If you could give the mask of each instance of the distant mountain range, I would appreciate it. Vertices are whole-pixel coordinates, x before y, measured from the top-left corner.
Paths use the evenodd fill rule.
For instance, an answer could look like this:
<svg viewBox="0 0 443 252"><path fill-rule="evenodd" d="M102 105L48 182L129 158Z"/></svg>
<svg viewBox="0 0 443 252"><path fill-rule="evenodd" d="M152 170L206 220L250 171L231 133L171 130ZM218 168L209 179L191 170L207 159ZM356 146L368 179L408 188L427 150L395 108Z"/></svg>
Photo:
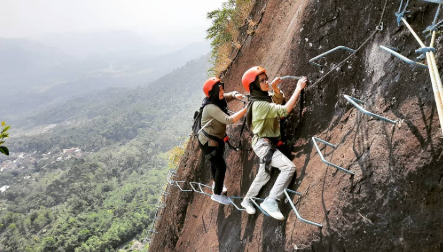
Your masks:
<svg viewBox="0 0 443 252"><path fill-rule="evenodd" d="M170 52L171 47L141 38L130 32L118 31L79 35L75 34L60 34L34 40L18 39L0 39L0 88L5 95L2 99L3 108L0 112L0 117L7 120L29 112L36 108L43 108L64 100L96 90L100 90L112 87L134 87L148 84L190 60L208 53L210 49L209 43L203 42L188 45L178 50Z"/></svg>
<svg viewBox="0 0 443 252"><path fill-rule="evenodd" d="M168 163L169 151L183 141L191 131L192 119L195 110L199 108L204 95L201 88L207 77L207 71L210 66L208 54L190 61L152 82L135 88L114 87L101 90L92 90L68 99L67 89L60 88L59 92L67 100L46 102L44 107L34 109L25 117L9 122L11 137L5 141L10 150L10 156L0 155L0 192L0 251L112 251L131 240L142 241L147 234L149 225L153 221L169 167ZM90 85L95 85L101 78L90 78ZM166 62L169 56L162 59Z"/></svg>

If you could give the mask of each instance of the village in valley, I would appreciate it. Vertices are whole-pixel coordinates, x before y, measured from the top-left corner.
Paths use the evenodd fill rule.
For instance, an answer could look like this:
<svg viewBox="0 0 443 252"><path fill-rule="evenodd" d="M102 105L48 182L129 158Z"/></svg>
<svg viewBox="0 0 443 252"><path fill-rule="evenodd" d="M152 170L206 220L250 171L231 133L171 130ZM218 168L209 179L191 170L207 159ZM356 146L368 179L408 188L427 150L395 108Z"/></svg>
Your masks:
<svg viewBox="0 0 443 252"><path fill-rule="evenodd" d="M9 156L0 156L0 172L4 172L9 171L14 175L18 181L22 180L35 180L35 178L38 174L38 163L42 162L46 162L50 164L57 162L66 161L64 160L83 158L87 153L82 151L80 148L72 147L74 148L64 149L58 153L53 153L49 152L45 154L37 154L36 150L32 153L16 152L11 152ZM0 184L0 193L3 193L11 187L8 185L4 185ZM18 174L27 174L22 178L17 178Z"/></svg>

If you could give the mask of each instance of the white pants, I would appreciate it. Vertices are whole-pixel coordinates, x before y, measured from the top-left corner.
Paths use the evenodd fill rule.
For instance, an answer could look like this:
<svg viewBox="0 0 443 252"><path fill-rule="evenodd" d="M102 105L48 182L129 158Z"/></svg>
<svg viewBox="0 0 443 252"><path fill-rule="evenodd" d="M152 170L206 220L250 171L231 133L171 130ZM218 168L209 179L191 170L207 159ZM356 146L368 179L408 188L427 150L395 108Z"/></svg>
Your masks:
<svg viewBox="0 0 443 252"><path fill-rule="evenodd" d="M272 188L268 197L272 199L278 200L282 198L284 193L284 189L288 186L295 172L295 166L292 161L288 159L285 155L278 150L276 150L272 157L271 165L273 168L277 168L281 171L273 187ZM265 171L265 163L260 162L259 170L247 193L245 197L251 198L252 197L256 197L263 186L268 182L270 178L270 174ZM270 142L264 138L260 138L253 147L253 149L256 154L260 159L260 160L264 159L267 153L271 146Z"/></svg>

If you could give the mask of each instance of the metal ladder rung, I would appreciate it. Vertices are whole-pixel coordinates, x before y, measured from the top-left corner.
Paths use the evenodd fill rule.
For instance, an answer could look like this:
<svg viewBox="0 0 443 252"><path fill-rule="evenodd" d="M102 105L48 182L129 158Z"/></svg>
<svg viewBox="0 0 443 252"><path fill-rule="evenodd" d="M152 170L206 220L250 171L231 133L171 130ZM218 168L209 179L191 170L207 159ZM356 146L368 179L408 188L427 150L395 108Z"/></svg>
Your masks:
<svg viewBox="0 0 443 252"><path fill-rule="evenodd" d="M424 68L428 68L428 66L424 64L414 61L392 50L389 48L382 45L378 46L383 50L390 53L398 58L403 61L411 65L423 67Z"/></svg>
<svg viewBox="0 0 443 252"><path fill-rule="evenodd" d="M443 1L441 0L422 0L420 1L428 2L432 3L439 4L443 3Z"/></svg>
<svg viewBox="0 0 443 252"><path fill-rule="evenodd" d="M297 76L292 76L289 75L285 76L279 78L282 80L289 79L293 79L298 80L302 78L303 77Z"/></svg>
<svg viewBox="0 0 443 252"><path fill-rule="evenodd" d="M200 189L203 194L207 196L211 196L211 194L209 194L203 191L202 186L207 188L211 189L212 192L212 187L201 183L198 183Z"/></svg>
<svg viewBox="0 0 443 252"><path fill-rule="evenodd" d="M322 68L323 66L319 64L314 62L316 60L329 54L333 52L341 49L344 50L349 51L353 53L355 52L355 50L344 46L338 46L334 48L313 58L312 57L309 61L309 63L317 67Z"/></svg>
<svg viewBox="0 0 443 252"><path fill-rule="evenodd" d="M208 186L207 185L195 182L189 182L190 185L194 192L195 192L209 196L211 196L211 195L203 191L202 187L201 186L209 188L212 190L212 187ZM197 185L199 190L196 189L193 184Z"/></svg>
<svg viewBox="0 0 443 252"><path fill-rule="evenodd" d="M364 104L364 102L360 100L347 95L344 95L345 99L346 99L353 105L358 109L365 114L379 119L393 124L396 124L397 122L384 117L373 113L366 110L356 103Z"/></svg>
<svg viewBox="0 0 443 252"><path fill-rule="evenodd" d="M257 208L266 216L270 217L270 215L259 206L260 205L256 203L255 200L264 201L264 199L253 197L250 198L250 199Z"/></svg>
<svg viewBox="0 0 443 252"><path fill-rule="evenodd" d="M323 162L327 164L332 166L337 169L343 171L352 175L355 175L355 173L345 169L342 167L329 162L323 157L323 155L320 150L316 142L316 140L317 140L335 149L337 146L334 145L330 143L316 137L312 137L312 140L317 151L322 161Z"/></svg>
<svg viewBox="0 0 443 252"><path fill-rule="evenodd" d="M239 208L234 202L233 199L243 199L243 197L235 196L230 196L228 197L230 200L232 205L239 211L245 211L247 210L243 208Z"/></svg>
<svg viewBox="0 0 443 252"><path fill-rule="evenodd" d="M185 192L190 192L194 190L190 189L184 189L177 183L186 183L186 181L173 181L176 183L172 186L174 186L178 187L180 191Z"/></svg>
<svg viewBox="0 0 443 252"><path fill-rule="evenodd" d="M296 194L300 196L301 198L302 194L300 193L286 188L284 191L285 194L290 204L296 215L299 220L308 224L314 225L318 227L322 228L323 225L318 223L307 220L301 217L292 201L292 200L289 195L288 192Z"/></svg>

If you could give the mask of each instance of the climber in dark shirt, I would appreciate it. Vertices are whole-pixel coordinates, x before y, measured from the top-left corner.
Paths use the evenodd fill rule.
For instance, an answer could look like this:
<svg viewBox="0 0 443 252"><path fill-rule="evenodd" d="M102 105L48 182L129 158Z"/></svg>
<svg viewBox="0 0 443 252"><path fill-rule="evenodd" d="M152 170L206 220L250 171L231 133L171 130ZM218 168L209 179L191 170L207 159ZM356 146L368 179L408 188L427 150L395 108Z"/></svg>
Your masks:
<svg viewBox="0 0 443 252"><path fill-rule="evenodd" d="M201 122L202 128L198 136L199 145L206 157L211 163L211 173L214 181L213 186L213 192L211 199L222 204L231 204L230 199L224 195L227 190L223 183L226 170L226 163L223 156L224 150L224 143L223 139L226 134L226 125L236 123L246 112L246 107L230 116L228 113L227 102L236 99L241 99L243 95L235 91L228 93L224 93L224 85L219 78L213 77L204 82L203 90L206 96L203 101L203 109Z"/></svg>

